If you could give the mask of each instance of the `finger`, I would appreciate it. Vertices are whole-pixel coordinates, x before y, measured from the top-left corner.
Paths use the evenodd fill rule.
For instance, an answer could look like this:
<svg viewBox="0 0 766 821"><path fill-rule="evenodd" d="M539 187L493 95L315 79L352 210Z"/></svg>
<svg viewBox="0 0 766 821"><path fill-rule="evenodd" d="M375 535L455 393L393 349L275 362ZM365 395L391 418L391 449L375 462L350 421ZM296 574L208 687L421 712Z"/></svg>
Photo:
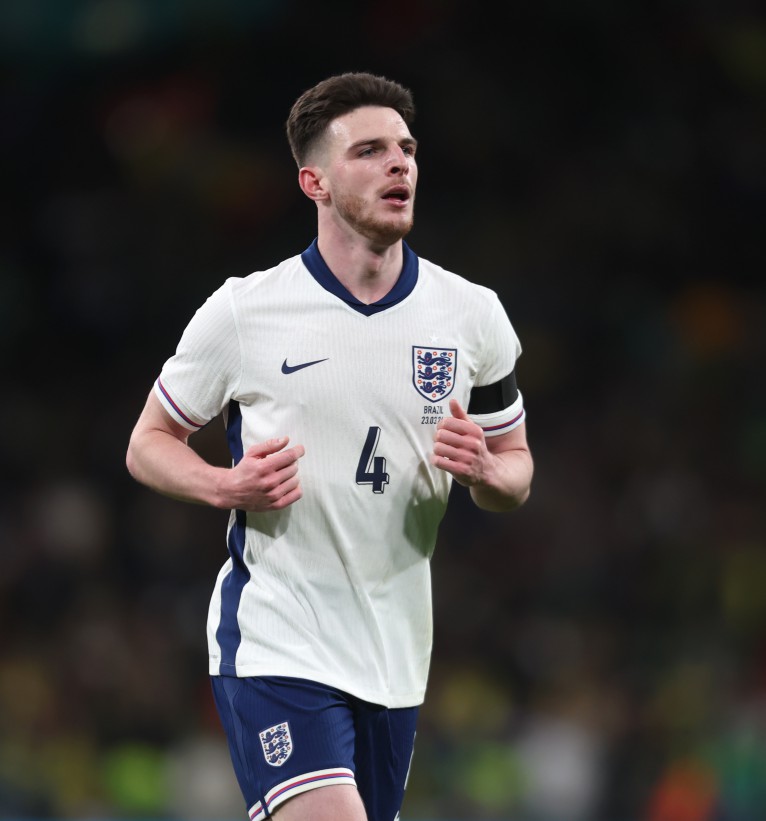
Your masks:
<svg viewBox="0 0 766 821"><path fill-rule="evenodd" d="M464 432L451 429L445 426L437 431L435 435L435 441L440 442L447 443L457 447L462 443L466 436Z"/></svg>
<svg viewBox="0 0 766 821"><path fill-rule="evenodd" d="M449 405L452 416L458 419L470 421L467 413L456 399L450 399Z"/></svg>
<svg viewBox="0 0 766 821"><path fill-rule="evenodd" d="M462 472L462 468L459 462L452 460L445 456L434 453L430 454L430 461L433 466L446 472L454 476Z"/></svg>
<svg viewBox="0 0 766 821"><path fill-rule="evenodd" d="M279 470L295 462L303 456L305 452L305 448L301 445L297 445L292 448L286 450L282 450L272 445L273 442L278 442L283 440L270 440L259 445L255 445L247 451L246 456L263 461L268 460L268 468L271 470ZM283 437L285 443L289 437ZM267 469L265 463L262 469Z"/></svg>
<svg viewBox="0 0 766 821"><path fill-rule="evenodd" d="M281 510L293 503L302 498L302 489L299 484L297 487L280 497L272 506L272 510Z"/></svg>
<svg viewBox="0 0 766 821"><path fill-rule="evenodd" d="M294 475L277 484L264 494L266 501L272 506L278 503L282 497L291 493L300 486L300 480L298 476Z"/></svg>
<svg viewBox="0 0 766 821"><path fill-rule="evenodd" d="M241 509L256 512L263 512L271 510L280 510L295 502L302 497L302 488L299 482L290 483L291 489L284 492L280 492L256 498L241 506Z"/></svg>
<svg viewBox="0 0 766 821"><path fill-rule="evenodd" d="M443 430L451 430L458 434L467 430L468 430L464 420L451 416L444 416L438 423L436 428L437 432Z"/></svg>
<svg viewBox="0 0 766 821"><path fill-rule="evenodd" d="M267 460L261 460L256 463L255 470L251 471L247 479L248 485L252 487L253 491L275 498L281 495L280 488L283 484L298 474L298 467L295 461L283 468L275 469L273 464L277 458L282 458L281 454L277 457L271 457Z"/></svg>
<svg viewBox="0 0 766 821"><path fill-rule="evenodd" d="M436 433L434 441L434 448L438 445L448 446L454 449L469 453L474 456L480 452L482 448L482 440L474 434L471 430L463 431L455 431L445 427Z"/></svg>
<svg viewBox="0 0 766 821"><path fill-rule="evenodd" d="M297 476L298 472L298 463L295 461L286 466L275 471L270 476L270 477L274 487L278 487Z"/></svg>
<svg viewBox="0 0 766 821"><path fill-rule="evenodd" d="M441 419L437 425L437 430L446 429L452 430L458 433L464 434L469 432L477 427L475 422L468 417L466 413L458 403L456 403L455 411L457 415L446 415Z"/></svg>
<svg viewBox="0 0 766 821"><path fill-rule="evenodd" d="M438 456L443 457L455 462L463 460L465 457L465 451L457 447L441 442L437 442L434 446L433 453Z"/></svg>
<svg viewBox="0 0 766 821"><path fill-rule="evenodd" d="M301 445L297 445L292 448L268 455L268 464L271 469L278 471L295 463L305 454L305 448Z"/></svg>
<svg viewBox="0 0 766 821"><path fill-rule="evenodd" d="M254 458L263 458L273 453L278 452L283 449L289 440L288 436L281 437L270 439L264 442L253 444L246 452L244 456Z"/></svg>

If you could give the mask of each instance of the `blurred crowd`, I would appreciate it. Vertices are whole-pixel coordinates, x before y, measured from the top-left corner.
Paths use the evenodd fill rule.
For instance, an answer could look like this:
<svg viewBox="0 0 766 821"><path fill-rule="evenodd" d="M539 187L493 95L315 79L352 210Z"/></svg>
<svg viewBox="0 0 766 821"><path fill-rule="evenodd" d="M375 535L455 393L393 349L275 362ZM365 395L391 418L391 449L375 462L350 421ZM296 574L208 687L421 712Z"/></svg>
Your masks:
<svg viewBox="0 0 766 821"><path fill-rule="evenodd" d="M0 8L0 138L4 218L0 224L0 345L4 383L0 414L0 818L245 818L209 690L204 630L209 593L225 554L226 514L157 497L131 480L123 466L128 437L150 387L193 311L225 277L245 275L304 249L313 239L314 211L299 192L282 128L290 103L302 90L333 71L359 69L388 74L415 90L421 178L411 247L423 256L498 291L523 344L516 376L525 399L536 474L531 501L509 517L483 514L455 487L433 562L436 635L428 697L423 709L403 819L538 821L761 821L766 815L766 155L766 19L754 2L545 2L491 13L459 0L360 5L235 0L153 3L148 0L7 0ZM207 458L226 464L222 425L218 419L192 439Z"/></svg>

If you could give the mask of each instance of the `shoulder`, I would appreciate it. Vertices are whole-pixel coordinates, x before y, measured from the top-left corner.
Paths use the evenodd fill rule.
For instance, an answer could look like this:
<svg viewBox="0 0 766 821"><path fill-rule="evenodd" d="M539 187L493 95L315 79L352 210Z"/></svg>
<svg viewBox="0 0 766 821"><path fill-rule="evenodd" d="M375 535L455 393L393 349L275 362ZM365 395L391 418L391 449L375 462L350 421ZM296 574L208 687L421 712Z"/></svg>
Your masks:
<svg viewBox="0 0 766 821"><path fill-rule="evenodd" d="M441 292L450 292L460 299L467 300L476 305L490 305L498 300L497 294L493 289L475 282L462 275L449 270L429 260L419 257L419 271L425 285L434 287Z"/></svg>
<svg viewBox="0 0 766 821"><path fill-rule="evenodd" d="M223 280L199 305L193 316L190 325L208 324L218 326L237 322L243 307L258 301L263 293L262 289L272 283L276 283L283 288L289 288L290 277L280 276L301 260L298 256L283 261L269 269L253 272L244 276L231 276Z"/></svg>
<svg viewBox="0 0 766 821"><path fill-rule="evenodd" d="M289 287L289 281L293 275L301 270L302 264L300 255L296 255L280 262L270 268L256 271L241 277L228 277L219 290L223 290L233 298L267 287Z"/></svg>

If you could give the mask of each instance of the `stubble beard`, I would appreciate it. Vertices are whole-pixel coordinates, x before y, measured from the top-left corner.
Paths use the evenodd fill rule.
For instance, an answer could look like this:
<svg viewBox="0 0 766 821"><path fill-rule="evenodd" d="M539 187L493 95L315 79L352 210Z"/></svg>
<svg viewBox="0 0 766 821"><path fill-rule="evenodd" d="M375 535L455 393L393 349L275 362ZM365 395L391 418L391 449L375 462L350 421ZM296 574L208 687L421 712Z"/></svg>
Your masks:
<svg viewBox="0 0 766 821"><path fill-rule="evenodd" d="M351 195L336 198L335 207L340 217L356 232L376 245L389 246L394 244L405 237L412 230L414 222L414 215L411 210L409 219L405 220L389 221L376 218L367 213L366 202L363 198Z"/></svg>

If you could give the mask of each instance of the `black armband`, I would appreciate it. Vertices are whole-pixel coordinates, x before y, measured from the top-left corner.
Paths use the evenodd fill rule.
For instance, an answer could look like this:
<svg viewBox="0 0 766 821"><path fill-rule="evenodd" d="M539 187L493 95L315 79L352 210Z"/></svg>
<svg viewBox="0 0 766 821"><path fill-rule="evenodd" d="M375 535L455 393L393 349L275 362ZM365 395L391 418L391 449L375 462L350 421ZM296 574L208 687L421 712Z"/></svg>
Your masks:
<svg viewBox="0 0 766 821"><path fill-rule="evenodd" d="M485 414L498 412L512 406L518 397L518 391L516 381L515 372L513 371L506 376L496 382L486 386L474 387L471 391L469 403L467 410L469 414Z"/></svg>

